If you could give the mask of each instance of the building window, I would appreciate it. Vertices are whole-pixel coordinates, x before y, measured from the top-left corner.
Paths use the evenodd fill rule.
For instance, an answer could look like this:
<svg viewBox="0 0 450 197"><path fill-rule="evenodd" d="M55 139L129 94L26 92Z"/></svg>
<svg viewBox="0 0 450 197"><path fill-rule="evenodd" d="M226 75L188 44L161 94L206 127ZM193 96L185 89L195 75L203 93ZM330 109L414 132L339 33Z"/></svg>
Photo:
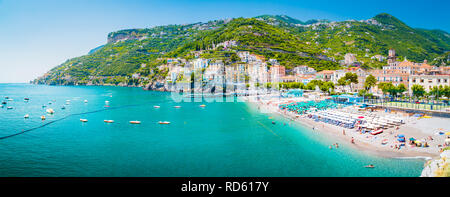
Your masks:
<svg viewBox="0 0 450 197"><path fill-rule="evenodd" d="M420 79L420 83L424 83L424 79Z"/></svg>

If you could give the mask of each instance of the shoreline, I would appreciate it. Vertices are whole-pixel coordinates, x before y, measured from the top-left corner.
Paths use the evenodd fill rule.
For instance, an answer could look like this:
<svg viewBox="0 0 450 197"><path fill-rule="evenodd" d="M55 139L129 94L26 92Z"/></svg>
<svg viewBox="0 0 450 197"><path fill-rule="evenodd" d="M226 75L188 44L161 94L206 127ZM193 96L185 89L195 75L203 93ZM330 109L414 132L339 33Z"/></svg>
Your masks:
<svg viewBox="0 0 450 197"><path fill-rule="evenodd" d="M384 133L375 136L360 134L354 129L345 129L341 127L321 122L317 122L304 116L304 115L297 117L295 115L288 112L279 110L277 105L270 105L257 101L251 101L247 96L245 102L257 108L262 108L270 113L278 115L287 120L289 120L307 128L311 132L319 132L328 137L335 138L338 143L343 145L350 146L359 151L382 157L396 159L422 159L426 161L437 158L439 157L440 153L434 150L431 146L426 148L406 146L401 148L401 150L394 149L390 147L392 144L381 145L381 138L394 138L395 133L399 133L417 134L428 135L423 133L417 128L413 128L408 123L400 125L400 129L398 131L393 128L386 129ZM350 143L352 136L355 140L355 144ZM346 131L344 136L342 130ZM388 132L390 131L394 132L391 134ZM403 131L408 130L408 133Z"/></svg>

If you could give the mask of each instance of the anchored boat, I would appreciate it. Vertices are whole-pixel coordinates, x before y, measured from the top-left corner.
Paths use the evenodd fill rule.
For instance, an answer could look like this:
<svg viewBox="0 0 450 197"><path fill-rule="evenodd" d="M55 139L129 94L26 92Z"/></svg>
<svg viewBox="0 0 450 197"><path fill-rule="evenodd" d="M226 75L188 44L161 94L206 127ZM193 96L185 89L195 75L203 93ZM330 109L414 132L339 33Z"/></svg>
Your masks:
<svg viewBox="0 0 450 197"><path fill-rule="evenodd" d="M47 118L43 115L42 117L41 115L41 119L44 120Z"/></svg>
<svg viewBox="0 0 450 197"><path fill-rule="evenodd" d="M86 119L80 119L81 122L88 122L88 120Z"/></svg>
<svg viewBox="0 0 450 197"><path fill-rule="evenodd" d="M29 118L29 114L27 114L23 117L26 119Z"/></svg>
<svg viewBox="0 0 450 197"><path fill-rule="evenodd" d="M166 121L159 121L159 124L170 124L170 122Z"/></svg>
<svg viewBox="0 0 450 197"><path fill-rule="evenodd" d="M154 108L160 108L160 106L154 106Z"/></svg>
<svg viewBox="0 0 450 197"><path fill-rule="evenodd" d="M105 123L113 123L115 121L111 120L104 120Z"/></svg>
<svg viewBox="0 0 450 197"><path fill-rule="evenodd" d="M141 122L139 121L130 121L131 124L141 124Z"/></svg>
<svg viewBox="0 0 450 197"><path fill-rule="evenodd" d="M53 109L50 108L46 110L47 113L52 114L55 112Z"/></svg>

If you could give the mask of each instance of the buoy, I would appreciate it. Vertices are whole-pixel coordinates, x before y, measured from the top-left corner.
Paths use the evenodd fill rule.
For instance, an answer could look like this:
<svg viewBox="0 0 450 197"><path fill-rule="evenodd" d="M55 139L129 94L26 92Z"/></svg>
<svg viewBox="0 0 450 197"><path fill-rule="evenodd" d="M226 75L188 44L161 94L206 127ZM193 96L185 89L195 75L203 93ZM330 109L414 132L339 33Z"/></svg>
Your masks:
<svg viewBox="0 0 450 197"><path fill-rule="evenodd" d="M130 121L131 124L140 124L142 122L138 121Z"/></svg>

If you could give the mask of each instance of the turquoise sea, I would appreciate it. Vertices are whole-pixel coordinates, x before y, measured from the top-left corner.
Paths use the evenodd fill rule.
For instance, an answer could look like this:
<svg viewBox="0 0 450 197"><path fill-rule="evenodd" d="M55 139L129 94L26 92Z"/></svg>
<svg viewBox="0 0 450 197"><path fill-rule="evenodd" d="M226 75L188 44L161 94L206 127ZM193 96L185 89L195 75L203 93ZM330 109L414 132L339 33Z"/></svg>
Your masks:
<svg viewBox="0 0 450 197"><path fill-rule="evenodd" d="M0 84L0 100L7 96L14 100L7 103L14 109L0 108L0 138L51 123L44 126L24 133L0 140L0 176L29 176L156 176L225 176L229 177L244 176L304 177L319 176L419 176L425 161L413 159L392 159L379 157L362 152L344 144L338 149L329 150L328 146L338 141L277 116L261 113L252 106L242 102L187 102L177 103L171 99L170 93L145 91L140 88L115 87L48 86L24 84ZM129 124L129 120L140 120L143 124L135 125ZM54 115L47 115L45 111L49 107L55 110ZM160 125L157 121L171 121L170 125ZM368 164L374 164L377 168L369 169L363 167ZM68 99L71 103L62 111L61 106L65 104ZM112 124L103 123L105 119L115 120ZM105 108L105 101L109 101L110 108ZM80 122L80 118L89 119L86 123ZM40 115L46 115L45 122L40 119ZM76 113L93 112L88 114L76 115ZM23 101L25 97L31 98L28 102ZM29 113L30 119L22 118ZM205 108L198 107L201 104L206 104ZM158 110L153 105L161 105ZM181 108L172 108L179 104ZM277 123L272 125L272 119Z"/></svg>

